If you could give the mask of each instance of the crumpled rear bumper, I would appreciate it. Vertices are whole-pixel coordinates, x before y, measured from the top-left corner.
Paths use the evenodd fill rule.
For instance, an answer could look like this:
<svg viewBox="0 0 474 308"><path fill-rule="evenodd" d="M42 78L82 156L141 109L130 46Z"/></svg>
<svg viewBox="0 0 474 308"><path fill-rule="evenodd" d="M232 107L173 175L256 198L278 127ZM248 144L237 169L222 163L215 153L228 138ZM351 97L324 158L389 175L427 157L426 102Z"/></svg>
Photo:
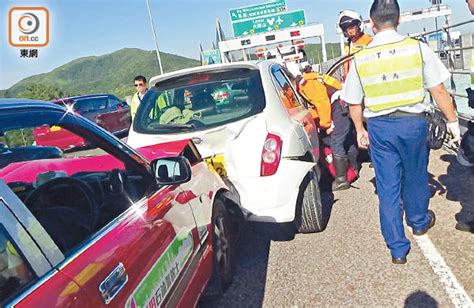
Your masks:
<svg viewBox="0 0 474 308"><path fill-rule="evenodd" d="M295 209L301 183L308 172L315 166L315 162L308 162L282 158L276 174L271 176L245 177L228 177L239 193L241 204L243 211L249 213L248 219L252 221L269 222L273 222L280 223L293 221L295 217Z"/></svg>

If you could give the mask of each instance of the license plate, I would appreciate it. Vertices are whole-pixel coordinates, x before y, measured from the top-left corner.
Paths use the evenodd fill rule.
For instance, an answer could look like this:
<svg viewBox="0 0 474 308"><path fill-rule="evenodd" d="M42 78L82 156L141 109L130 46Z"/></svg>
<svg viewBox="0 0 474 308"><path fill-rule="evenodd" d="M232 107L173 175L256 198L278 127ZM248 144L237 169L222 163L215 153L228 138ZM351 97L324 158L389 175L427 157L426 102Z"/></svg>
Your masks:
<svg viewBox="0 0 474 308"><path fill-rule="evenodd" d="M212 166L217 173L222 177L223 177L227 176L225 166L225 162L224 155L220 154L221 155L216 155L211 157L205 158L205 160L209 166Z"/></svg>
<svg viewBox="0 0 474 308"><path fill-rule="evenodd" d="M51 126L50 131L52 132L56 131L60 131L61 129L61 127L57 126Z"/></svg>

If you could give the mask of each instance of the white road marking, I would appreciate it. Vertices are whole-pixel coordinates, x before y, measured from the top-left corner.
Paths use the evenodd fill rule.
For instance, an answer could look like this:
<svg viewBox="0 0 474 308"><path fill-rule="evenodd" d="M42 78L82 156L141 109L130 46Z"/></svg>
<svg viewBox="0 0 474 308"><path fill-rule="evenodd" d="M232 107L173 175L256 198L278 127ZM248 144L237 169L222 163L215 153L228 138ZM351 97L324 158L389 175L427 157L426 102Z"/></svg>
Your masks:
<svg viewBox="0 0 474 308"><path fill-rule="evenodd" d="M417 244L420 248L423 254L428 261L433 270L439 277L440 282L443 284L445 290L455 307L474 307L473 301L466 292L461 284L457 280L451 270L447 265L444 259L426 234L422 236L414 236Z"/></svg>

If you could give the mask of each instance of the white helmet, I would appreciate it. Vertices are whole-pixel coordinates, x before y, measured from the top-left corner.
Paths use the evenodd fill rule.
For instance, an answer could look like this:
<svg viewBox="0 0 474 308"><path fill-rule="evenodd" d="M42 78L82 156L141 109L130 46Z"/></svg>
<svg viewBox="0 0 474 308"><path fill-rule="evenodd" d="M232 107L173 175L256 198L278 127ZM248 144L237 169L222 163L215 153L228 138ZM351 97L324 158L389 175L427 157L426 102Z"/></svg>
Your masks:
<svg viewBox="0 0 474 308"><path fill-rule="evenodd" d="M359 27L359 32L361 28L360 28L363 21L362 16L357 12L350 10L344 10L339 13L338 22L337 26L339 27L341 31L345 33L347 29L351 26L355 25Z"/></svg>

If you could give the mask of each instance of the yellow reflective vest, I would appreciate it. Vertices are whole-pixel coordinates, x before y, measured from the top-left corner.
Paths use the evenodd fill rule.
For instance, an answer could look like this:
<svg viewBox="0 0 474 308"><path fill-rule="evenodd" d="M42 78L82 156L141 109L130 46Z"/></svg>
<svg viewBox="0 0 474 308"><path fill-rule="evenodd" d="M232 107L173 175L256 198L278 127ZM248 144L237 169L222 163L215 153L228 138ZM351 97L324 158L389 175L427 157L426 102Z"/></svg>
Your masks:
<svg viewBox="0 0 474 308"><path fill-rule="evenodd" d="M401 41L372 47L368 47L355 54L354 60L364 93L365 97L364 101L366 108L373 112L405 106L414 105L423 101L425 95L423 77L423 61L420 46L418 41L411 38L407 38Z"/></svg>
<svg viewBox="0 0 474 308"><path fill-rule="evenodd" d="M131 101L130 108L131 116L132 120L133 120L137 111L138 107L141 102L141 100L139 97L138 92L136 92L133 96Z"/></svg>

